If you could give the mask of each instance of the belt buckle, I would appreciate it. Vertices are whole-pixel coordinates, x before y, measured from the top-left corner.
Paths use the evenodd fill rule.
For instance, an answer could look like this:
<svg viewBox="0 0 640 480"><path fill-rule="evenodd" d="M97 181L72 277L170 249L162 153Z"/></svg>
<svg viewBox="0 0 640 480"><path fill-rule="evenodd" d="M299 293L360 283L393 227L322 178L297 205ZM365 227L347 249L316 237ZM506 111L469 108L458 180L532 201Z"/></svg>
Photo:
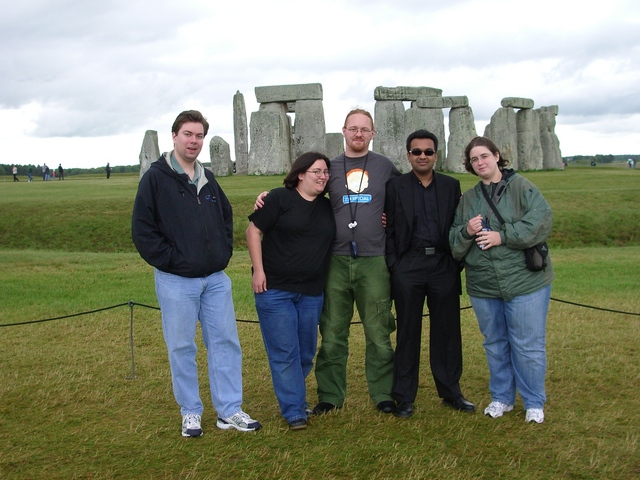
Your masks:
<svg viewBox="0 0 640 480"><path fill-rule="evenodd" d="M424 249L424 253L426 256L435 255L436 251L435 247L425 247Z"/></svg>

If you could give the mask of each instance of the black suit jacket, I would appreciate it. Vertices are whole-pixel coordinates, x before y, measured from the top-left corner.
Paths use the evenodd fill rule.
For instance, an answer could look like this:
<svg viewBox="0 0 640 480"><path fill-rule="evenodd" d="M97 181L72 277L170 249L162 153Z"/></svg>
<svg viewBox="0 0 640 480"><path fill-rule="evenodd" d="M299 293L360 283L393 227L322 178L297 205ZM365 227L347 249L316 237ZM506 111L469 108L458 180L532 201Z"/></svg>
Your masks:
<svg viewBox="0 0 640 480"><path fill-rule="evenodd" d="M413 202L412 183L419 181L413 172L409 172L388 182L387 187L385 205L385 211L387 219L386 234L386 256L387 266L392 269L397 260L408 251L413 232L414 206ZM437 206L434 206L438 220L438 229L442 244L450 256L449 237L449 230L453 223L456 209L461 197L460 181L451 177L434 171L434 186L436 190Z"/></svg>

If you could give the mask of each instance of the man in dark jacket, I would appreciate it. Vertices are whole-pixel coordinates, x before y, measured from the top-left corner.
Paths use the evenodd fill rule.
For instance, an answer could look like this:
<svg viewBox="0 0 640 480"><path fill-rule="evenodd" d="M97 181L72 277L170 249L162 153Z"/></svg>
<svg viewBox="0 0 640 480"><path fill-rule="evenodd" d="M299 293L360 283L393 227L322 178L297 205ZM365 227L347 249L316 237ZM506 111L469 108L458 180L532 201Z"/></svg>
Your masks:
<svg viewBox="0 0 640 480"><path fill-rule="evenodd" d="M460 264L452 257L449 246L448 235L461 194L459 181L433 171L437 160L438 140L434 134L426 130L419 130L409 135L406 143L408 160L412 167L412 171L390 181L387 187L385 210L387 218L386 258L391 274L391 288L397 315L397 345L395 350L393 396L397 403L395 415L404 418L412 416L418 385L423 308L426 296L430 317L430 365L438 393L444 405L466 412L476 411L474 405L463 397L459 383L462 371L462 355L460 321L460 295L461 291Z"/></svg>
<svg viewBox="0 0 640 480"><path fill-rule="evenodd" d="M208 367L212 401L218 415L217 427L252 432L262 426L242 411L242 356L237 332L230 280L224 271L232 255L233 225L231 204L211 173L197 159L210 125L199 111L184 111L177 117L172 127L174 150L161 156L142 177L134 204L132 223L132 239L142 258L154 267L156 292L162 313L162 325L169 356L174 395L182 413L182 436L195 437L202 435L201 418L203 407L199 394L195 336L197 323L200 319L203 339L208 352Z"/></svg>

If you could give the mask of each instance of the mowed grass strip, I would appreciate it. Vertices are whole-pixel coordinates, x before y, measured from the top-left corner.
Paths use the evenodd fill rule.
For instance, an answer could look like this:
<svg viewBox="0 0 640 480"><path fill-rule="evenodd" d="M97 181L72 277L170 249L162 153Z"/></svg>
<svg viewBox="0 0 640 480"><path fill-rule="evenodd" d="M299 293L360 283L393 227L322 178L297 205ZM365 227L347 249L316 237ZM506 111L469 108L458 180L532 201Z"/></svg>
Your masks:
<svg viewBox="0 0 640 480"><path fill-rule="evenodd" d="M98 175L74 177L64 181L0 182L0 248L97 252L136 252L130 238L130 220L138 182L138 174L113 175L110 180ZM527 172L523 175L532 180L541 190L553 208L554 226L550 240L551 247L604 246L640 245L640 170L626 169L618 167L576 167L561 171ZM218 178L234 209L234 235L236 248L246 248L244 233L248 224L247 216L252 212L256 196L259 192L282 186L283 176L234 176ZM477 183L478 178L469 174L452 175L461 180L463 192Z"/></svg>

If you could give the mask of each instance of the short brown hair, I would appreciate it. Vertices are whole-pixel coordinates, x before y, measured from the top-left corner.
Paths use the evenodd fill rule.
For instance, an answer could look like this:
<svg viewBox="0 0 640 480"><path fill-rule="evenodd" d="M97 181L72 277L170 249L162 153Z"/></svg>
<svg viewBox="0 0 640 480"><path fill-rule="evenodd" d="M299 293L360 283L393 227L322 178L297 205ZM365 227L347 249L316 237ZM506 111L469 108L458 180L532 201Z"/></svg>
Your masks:
<svg viewBox="0 0 640 480"><path fill-rule="evenodd" d="M199 111L193 110L188 110L180 113L176 118L173 124L171 129L172 133L177 135L181 128L183 124L188 122L199 123L203 125L204 133L205 137L208 134L209 124L206 119Z"/></svg>

